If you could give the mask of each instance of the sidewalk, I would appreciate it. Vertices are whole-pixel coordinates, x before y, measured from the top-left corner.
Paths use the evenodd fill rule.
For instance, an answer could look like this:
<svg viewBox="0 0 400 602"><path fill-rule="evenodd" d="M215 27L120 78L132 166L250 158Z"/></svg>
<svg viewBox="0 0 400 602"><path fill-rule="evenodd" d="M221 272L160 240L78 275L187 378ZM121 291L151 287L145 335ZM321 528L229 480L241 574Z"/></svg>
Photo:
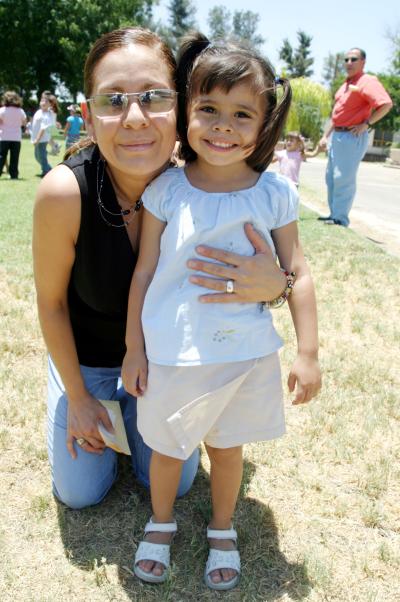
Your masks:
<svg viewBox="0 0 400 602"><path fill-rule="evenodd" d="M351 223L350 227L376 244L390 254L400 256L400 169L391 169L380 163L361 162L358 174L356 198L350 214ZM327 162L325 158L318 157L310 159L303 163L300 174L300 190L301 202L306 206L322 215L328 215L326 199L325 172ZM278 166L273 164L270 169L276 171Z"/></svg>
<svg viewBox="0 0 400 602"><path fill-rule="evenodd" d="M350 214L351 223L350 227L376 244L390 254L400 256L400 169L390 169L381 163L362 162L358 173L356 198ZM302 203L322 215L327 215L325 176L326 159L315 158L309 160L302 165L300 191Z"/></svg>

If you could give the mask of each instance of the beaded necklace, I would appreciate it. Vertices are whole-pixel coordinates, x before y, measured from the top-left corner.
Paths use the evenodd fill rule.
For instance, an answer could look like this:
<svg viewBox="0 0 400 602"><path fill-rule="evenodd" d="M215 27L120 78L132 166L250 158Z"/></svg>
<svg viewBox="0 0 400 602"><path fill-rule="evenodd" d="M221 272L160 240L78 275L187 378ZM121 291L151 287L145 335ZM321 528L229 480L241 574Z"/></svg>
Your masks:
<svg viewBox="0 0 400 602"><path fill-rule="evenodd" d="M132 222L136 214L141 208L143 203L141 197L128 209L120 209L120 211L116 213L109 210L104 204L101 198L105 170L106 164L104 159L100 158L97 163L97 176L96 180L97 188L97 202L100 214L103 220L108 226L117 228L126 227ZM111 222L106 218L105 214L117 218L122 218L123 224L116 224ZM100 168L100 162L102 166L101 178L99 178ZM131 213L131 217L126 219Z"/></svg>

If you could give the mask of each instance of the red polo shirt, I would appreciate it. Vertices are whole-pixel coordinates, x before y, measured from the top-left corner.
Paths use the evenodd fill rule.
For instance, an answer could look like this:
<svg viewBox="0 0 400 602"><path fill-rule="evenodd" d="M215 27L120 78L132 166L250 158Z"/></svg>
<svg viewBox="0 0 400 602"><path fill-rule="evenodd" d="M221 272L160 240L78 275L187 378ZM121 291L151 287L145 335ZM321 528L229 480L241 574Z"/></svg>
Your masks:
<svg viewBox="0 0 400 602"><path fill-rule="evenodd" d="M391 98L382 85L376 77L362 72L349 79L340 87L335 96L335 102L332 114L332 122L335 127L348 127L360 124L368 120L373 109L376 109L384 104L391 102Z"/></svg>

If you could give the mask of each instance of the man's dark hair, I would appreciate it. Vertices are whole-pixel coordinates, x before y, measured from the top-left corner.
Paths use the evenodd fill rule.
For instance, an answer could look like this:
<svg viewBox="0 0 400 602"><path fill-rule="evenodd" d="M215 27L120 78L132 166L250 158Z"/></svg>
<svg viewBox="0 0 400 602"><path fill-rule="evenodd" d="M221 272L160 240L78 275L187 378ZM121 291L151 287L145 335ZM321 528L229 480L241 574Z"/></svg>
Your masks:
<svg viewBox="0 0 400 602"><path fill-rule="evenodd" d="M350 49L352 50L356 50L359 52L361 60L366 60L366 52L362 49L358 47L354 47Z"/></svg>

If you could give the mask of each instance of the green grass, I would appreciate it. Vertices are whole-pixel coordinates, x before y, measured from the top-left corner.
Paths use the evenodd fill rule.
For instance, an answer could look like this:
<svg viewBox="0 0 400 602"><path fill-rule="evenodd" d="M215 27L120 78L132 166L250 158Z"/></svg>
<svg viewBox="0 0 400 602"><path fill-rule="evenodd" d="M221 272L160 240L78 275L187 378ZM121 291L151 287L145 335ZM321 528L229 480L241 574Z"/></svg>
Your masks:
<svg viewBox="0 0 400 602"><path fill-rule="evenodd" d="M31 261L31 219L34 194L39 180L31 146L25 140L20 165L21 181L0 180L0 287L1 313L0 492L0 600L53 602L69 600L112 601L195 601L200 600L255 601L290 600L354 602L393 602L400 599L400 560L399 509L400 503L399 394L398 352L400 336L398 312L400 261L349 230L323 227L312 212L303 209L300 224L304 248L314 276L319 304L321 356L325 384L319 398L306 407L287 406L288 435L276 442L253 444L246 447L244 481L235 520L242 557L243 574L239 589L226 594L213 594L201 584L206 552L205 529L210 510L207 460L203 453L202 466L191 493L175 505L179 531L173 546L171 579L160 587L142 585L132 575L132 559L150 511L148 493L135 482L126 459L121 459L119 480L101 505L78 512L70 511L53 500L46 454L45 413L46 354L37 323ZM273 314L287 343L282 353L284 379L295 354L295 338L286 306Z"/></svg>

